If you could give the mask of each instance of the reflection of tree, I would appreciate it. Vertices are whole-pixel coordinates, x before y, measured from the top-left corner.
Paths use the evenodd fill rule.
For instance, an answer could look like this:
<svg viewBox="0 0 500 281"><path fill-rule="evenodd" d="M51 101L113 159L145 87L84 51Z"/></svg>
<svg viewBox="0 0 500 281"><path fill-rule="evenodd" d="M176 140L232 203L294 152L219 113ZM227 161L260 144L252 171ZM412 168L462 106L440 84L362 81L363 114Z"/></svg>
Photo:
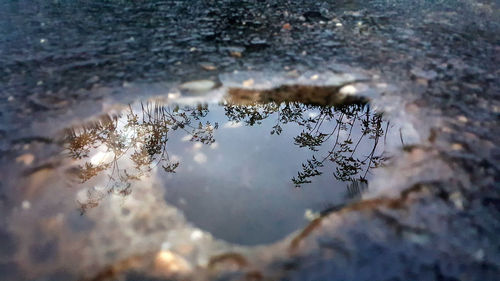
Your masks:
<svg viewBox="0 0 500 281"><path fill-rule="evenodd" d="M141 104L140 114L135 113L130 106L123 116L107 116L89 125L79 129L69 129L66 135L66 148L70 156L75 159L88 159L90 152L101 151L101 159L87 161L79 167L78 177L82 183L88 181L104 171L108 171L109 180L106 187L101 191L89 190L88 202L81 202L82 211L96 206L98 201L104 197L105 193L113 193L127 196L131 191L130 186L132 181L138 180L151 171L153 167L160 165L165 171L173 174L180 163L170 159L167 149L168 136L171 131L181 130L190 136L190 140L208 144L214 143L213 132L218 126L216 122L213 127L209 121L204 123L200 121L208 112L208 105L178 107L159 106L154 104ZM120 160L124 158L131 161L127 167L119 167Z"/></svg>
<svg viewBox="0 0 500 281"><path fill-rule="evenodd" d="M381 139L387 132L390 123L383 120L381 115L373 112L365 101L353 98L343 99L337 94L338 87L284 86L273 90L263 91L230 90L227 102L223 107L229 121L242 122L248 126L260 125L264 120L273 120L271 135L281 135L287 124L293 124L303 130L293 138L295 146L313 151L312 157L302 164L302 168L292 180L296 187L312 182L313 178L332 168L335 179L348 183L348 196L357 197L367 186L367 176L371 168L380 166L386 158L381 151ZM85 127L67 131L66 148L72 158L85 161L79 167L78 177L80 182L84 183L105 172L109 179L105 186L89 189L86 202L80 202L82 211L97 206L98 202L107 194L112 193L125 196L131 193L131 182L139 180L149 173L154 167L161 166L166 173L174 173L180 164L170 157L167 151L167 144L172 131L181 131L188 135L190 140L211 145L214 141L214 130L218 128L218 124L205 121L209 110L207 105L184 106L161 106L154 104L141 104L140 109L135 111L130 107L121 116L107 116Z"/></svg>
<svg viewBox="0 0 500 281"><path fill-rule="evenodd" d="M294 138L294 143L300 147L305 147L316 153L313 157L302 164L302 169L292 180L297 187L310 183L313 177L321 175L324 167L329 161L335 165L334 177L338 180L355 183L356 182L367 183L366 178L370 169L381 165L385 158L382 154L377 154L380 140L389 126L389 122L385 122L380 114L373 113L368 105L361 101L357 102L342 103L330 106L306 105L299 102L284 102L280 104L272 102L266 104L226 105L225 110L227 115L230 120L243 123L252 126L271 116L277 116L271 134L280 134L283 130L283 125L290 123L295 123L303 128L302 132ZM371 150L369 154L360 157L354 154L363 140L370 142ZM330 145L328 152L321 154L318 149L325 145ZM361 192L364 188L349 188ZM360 128L361 132L353 132L354 128ZM334 121L335 127L327 126ZM382 128L384 121L386 126Z"/></svg>

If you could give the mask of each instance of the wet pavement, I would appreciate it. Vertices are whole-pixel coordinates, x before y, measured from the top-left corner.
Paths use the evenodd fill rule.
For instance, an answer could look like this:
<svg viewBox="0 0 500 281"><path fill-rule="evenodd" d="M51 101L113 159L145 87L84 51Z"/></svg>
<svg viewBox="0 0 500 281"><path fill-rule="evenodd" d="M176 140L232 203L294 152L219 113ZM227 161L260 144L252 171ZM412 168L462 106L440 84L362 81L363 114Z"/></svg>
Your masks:
<svg viewBox="0 0 500 281"><path fill-rule="evenodd" d="M479 280L495 280L500 273L500 214L498 126L500 109L499 92L500 14L496 1L314 1L29 1L5 1L0 4L0 201L0 274L4 280Z"/></svg>

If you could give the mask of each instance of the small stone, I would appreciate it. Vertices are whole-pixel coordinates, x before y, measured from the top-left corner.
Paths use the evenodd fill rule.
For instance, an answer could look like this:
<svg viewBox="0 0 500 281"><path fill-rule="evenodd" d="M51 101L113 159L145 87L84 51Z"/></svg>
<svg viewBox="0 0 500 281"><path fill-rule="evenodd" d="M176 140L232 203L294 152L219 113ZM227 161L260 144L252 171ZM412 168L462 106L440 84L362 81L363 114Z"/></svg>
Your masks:
<svg viewBox="0 0 500 281"><path fill-rule="evenodd" d="M154 263L154 267L156 272L166 276L170 275L188 272L191 267L189 263L184 259L180 256L168 250L164 250L159 252L156 256Z"/></svg>
<svg viewBox="0 0 500 281"><path fill-rule="evenodd" d="M463 145L459 143L453 143L451 146L452 150L458 151L463 150Z"/></svg>
<svg viewBox="0 0 500 281"><path fill-rule="evenodd" d="M243 84L242 82L243 87L250 87L254 85L254 81L253 79L249 79L244 81L243 80Z"/></svg>
<svg viewBox="0 0 500 281"><path fill-rule="evenodd" d="M414 148L410 151L409 158L412 161L410 162L416 163L420 162L425 159L426 154L424 149L420 148Z"/></svg>
<svg viewBox="0 0 500 281"><path fill-rule="evenodd" d="M463 210L463 198L462 194L458 192L455 192L450 195L450 199L453 203L457 209L462 210Z"/></svg>
<svg viewBox="0 0 500 281"><path fill-rule="evenodd" d="M312 211L311 209L306 209L304 213L304 218L308 220L308 221L312 221L320 217L320 213Z"/></svg>
<svg viewBox="0 0 500 281"><path fill-rule="evenodd" d="M7 100L9 102L11 102L15 100L16 99L12 96L9 96Z"/></svg>
<svg viewBox="0 0 500 281"><path fill-rule="evenodd" d="M266 48L270 46L267 40L258 37L251 39L247 47L248 48L249 48L252 50L260 50Z"/></svg>
<svg viewBox="0 0 500 281"><path fill-rule="evenodd" d="M428 86L429 82L427 79L419 78L417 78L416 81L417 84L424 86Z"/></svg>
<svg viewBox="0 0 500 281"><path fill-rule="evenodd" d="M340 93L344 95L355 95L358 91L355 86L349 85L345 85L347 86L342 87L339 92Z"/></svg>
<svg viewBox="0 0 500 281"><path fill-rule="evenodd" d="M31 207L31 203L29 201L25 200L22 202L22 209L27 210L29 210Z"/></svg>
<svg viewBox="0 0 500 281"><path fill-rule="evenodd" d="M202 93L207 92L217 87L217 83L211 80L197 80L193 81L190 81L182 84L178 87L182 90L191 93L198 94Z"/></svg>
<svg viewBox="0 0 500 281"><path fill-rule="evenodd" d="M201 68L208 71L212 71L217 70L217 67L215 65L207 63L203 63L199 65L201 66Z"/></svg>
<svg viewBox="0 0 500 281"><path fill-rule="evenodd" d="M474 254L474 258L478 261L483 261L485 256L484 250L482 249L477 250Z"/></svg>
<svg viewBox="0 0 500 281"><path fill-rule="evenodd" d="M28 166L32 164L35 159L35 157L34 155L30 153L26 153L26 154L21 155L16 158L16 162L18 163L22 163L26 166Z"/></svg>
<svg viewBox="0 0 500 281"><path fill-rule="evenodd" d="M290 24L289 23L285 23L282 27L282 29L287 30L291 30L292 28Z"/></svg>
<svg viewBox="0 0 500 281"><path fill-rule="evenodd" d="M169 92L167 95L168 99L176 99L180 97L180 93L178 92Z"/></svg>
<svg viewBox="0 0 500 281"><path fill-rule="evenodd" d="M237 58L241 58L242 57L242 53L238 51L230 51L230 55L233 57Z"/></svg>
<svg viewBox="0 0 500 281"><path fill-rule="evenodd" d="M442 131L446 133L452 133L453 131L453 129L449 127L444 126L446 127L442 127Z"/></svg>
<svg viewBox="0 0 500 281"><path fill-rule="evenodd" d="M203 236L203 232L199 230L194 230L191 234L190 236L191 240L195 241L201 239Z"/></svg>
<svg viewBox="0 0 500 281"><path fill-rule="evenodd" d="M458 115L458 119L457 117L458 121L459 121L463 123L467 123L468 121L468 120L465 116L461 115L459 117Z"/></svg>

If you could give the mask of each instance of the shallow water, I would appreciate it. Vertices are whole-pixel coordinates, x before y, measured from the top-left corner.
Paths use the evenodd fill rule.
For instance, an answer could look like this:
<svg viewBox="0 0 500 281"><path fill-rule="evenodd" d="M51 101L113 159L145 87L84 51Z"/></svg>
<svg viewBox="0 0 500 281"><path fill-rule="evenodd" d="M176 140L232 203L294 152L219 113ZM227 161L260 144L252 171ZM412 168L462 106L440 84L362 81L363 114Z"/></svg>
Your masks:
<svg viewBox="0 0 500 281"><path fill-rule="evenodd" d="M53 1L23 0L0 2L0 214L0 275L2 280L107 280L137 269L128 262L137 258L145 263L130 280L147 279L149 275L176 280L232 280L256 275L235 276L233 265L223 269L228 275L210 275L216 261L243 264L246 257L249 261L244 271L248 274L271 268L285 273L287 280L347 280L448 278L494 280L498 272L496 213L499 198L493 193L498 172L496 137L498 73L498 2L489 0L429 1L277 1L153 1ZM339 85L353 72L352 67L365 69L370 84L363 95L377 92L371 105L369 127L382 129L371 138L362 122L315 96L299 101L261 101L250 108L246 102L221 105L209 98L179 103L181 110L174 112L176 101L150 103L146 98L169 93L169 86L198 79L239 87L252 84L269 89L285 84ZM304 251L288 260L289 245L301 246ZM368 107L353 102L350 110L362 116ZM400 210L387 210L384 204L373 206L373 202L396 202ZM371 88L386 82L401 88L393 92L387 87ZM208 106L191 116L200 100ZM252 71L234 82L234 72ZM144 100L123 109L121 104ZM190 278L177 278L177 273L191 274ZM262 279L278 280L271 272ZM211 271L204 278L197 269ZM335 73L328 79L322 79L325 72ZM309 222L325 212L330 214Z"/></svg>
<svg viewBox="0 0 500 281"><path fill-rule="evenodd" d="M2 223L4 239L11 256L4 261L16 265L15 269L5 271L14 276L25 275L27 280L40 276L50 276L54 281L98 274L95 269L140 255L151 253L174 253L188 264L205 267L213 255L237 249L247 251L255 246L281 243L319 217L361 199L364 193L370 191L372 181L395 154L415 136L405 119L390 119L380 111L383 98L372 104L364 95L374 97L378 91L389 89L385 83L358 82L367 80L360 75L306 74L300 77L273 76L269 78L249 73L220 76L223 86L200 93L186 92L181 85L177 88L147 87L148 91L167 93L156 97L127 105L111 104L104 107L104 113L77 122L59 117L53 121L34 125L37 136L20 139L14 148L20 152L3 171L6 197L2 206L8 214ZM130 86L122 91L138 92L141 87ZM254 87L237 88L250 80L249 75ZM68 264L79 264L70 270ZM290 84L290 79L303 84ZM391 98L391 107L398 103Z"/></svg>
<svg viewBox="0 0 500 281"><path fill-rule="evenodd" d="M141 177L155 177L165 191L165 200L180 209L193 224L228 242L244 244L257 244L273 242L306 225L308 220L326 209L343 204L356 197L367 188L372 169L382 164L390 156L384 153L387 130L395 129L382 116L371 111L369 105L355 104L334 107L312 106L299 103L245 106L226 104L200 104L192 106L164 105L152 103L142 103L129 108L119 116L105 118L79 129L70 130L65 145L68 156L77 159L77 177L89 190L80 195L79 201L83 214L98 206L100 198L111 192L126 195L132 191L131 181L140 181Z"/></svg>

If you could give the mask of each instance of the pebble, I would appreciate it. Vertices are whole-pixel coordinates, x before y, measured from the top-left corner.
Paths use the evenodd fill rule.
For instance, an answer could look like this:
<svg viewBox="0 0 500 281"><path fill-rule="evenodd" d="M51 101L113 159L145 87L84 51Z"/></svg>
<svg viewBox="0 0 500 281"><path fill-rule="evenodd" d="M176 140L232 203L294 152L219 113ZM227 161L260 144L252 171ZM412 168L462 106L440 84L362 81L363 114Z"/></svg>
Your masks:
<svg viewBox="0 0 500 281"><path fill-rule="evenodd" d="M203 63L199 65L201 66L201 68L208 71L212 71L217 70L217 67L215 65L207 63Z"/></svg>
<svg viewBox="0 0 500 281"><path fill-rule="evenodd" d="M243 84L242 82L243 87L250 87L254 85L254 81L253 79L249 79L244 81L243 80Z"/></svg>
<svg viewBox="0 0 500 281"><path fill-rule="evenodd" d="M195 230L191 233L190 237L192 241L193 239L193 241L201 239L203 236L203 232L199 230Z"/></svg>
<svg viewBox="0 0 500 281"><path fill-rule="evenodd" d="M320 217L320 213L312 211L311 209L306 209L304 213L304 218L308 220L308 221L312 221Z"/></svg>
<svg viewBox="0 0 500 281"><path fill-rule="evenodd" d="M474 258L478 261L483 261L485 256L484 250L482 249L478 249L474 254Z"/></svg>
<svg viewBox="0 0 500 281"><path fill-rule="evenodd" d="M233 57L237 58L241 58L242 57L242 53L238 51L230 51L230 55Z"/></svg>
<svg viewBox="0 0 500 281"><path fill-rule="evenodd" d="M354 86L350 85L345 85L347 86L342 87L339 92L344 95L355 95L358 91Z"/></svg>
<svg viewBox="0 0 500 281"><path fill-rule="evenodd" d="M22 202L22 209L27 210L29 210L31 207L31 203L29 201L25 200Z"/></svg>
<svg viewBox="0 0 500 281"><path fill-rule="evenodd" d="M463 210L463 198L462 194L458 192L455 192L450 195L450 199L453 203L457 209L462 210Z"/></svg>
<svg viewBox="0 0 500 281"><path fill-rule="evenodd" d="M168 275L175 274L184 273L189 271L191 267L189 263L184 259L178 255L168 250L164 250L159 252L156 256L154 263L154 267L156 272L162 274Z"/></svg>
<svg viewBox="0 0 500 281"><path fill-rule="evenodd" d="M217 87L217 83L211 80L197 80L193 81L190 81L182 84L178 87L182 90L190 93L199 94L210 91L211 90Z"/></svg>
<svg viewBox="0 0 500 281"><path fill-rule="evenodd" d="M178 92L169 92L167 95L168 99L176 99L180 97L180 93Z"/></svg>
<svg viewBox="0 0 500 281"><path fill-rule="evenodd" d="M459 119L457 120L463 123L467 123L468 121L468 120L465 116L461 115L460 117L459 115L457 119Z"/></svg>
<svg viewBox="0 0 500 281"><path fill-rule="evenodd" d="M21 155L16 158L16 162L18 163L22 163L26 166L28 166L32 164L35 159L35 157L34 155L30 153L26 153L26 154Z"/></svg>

